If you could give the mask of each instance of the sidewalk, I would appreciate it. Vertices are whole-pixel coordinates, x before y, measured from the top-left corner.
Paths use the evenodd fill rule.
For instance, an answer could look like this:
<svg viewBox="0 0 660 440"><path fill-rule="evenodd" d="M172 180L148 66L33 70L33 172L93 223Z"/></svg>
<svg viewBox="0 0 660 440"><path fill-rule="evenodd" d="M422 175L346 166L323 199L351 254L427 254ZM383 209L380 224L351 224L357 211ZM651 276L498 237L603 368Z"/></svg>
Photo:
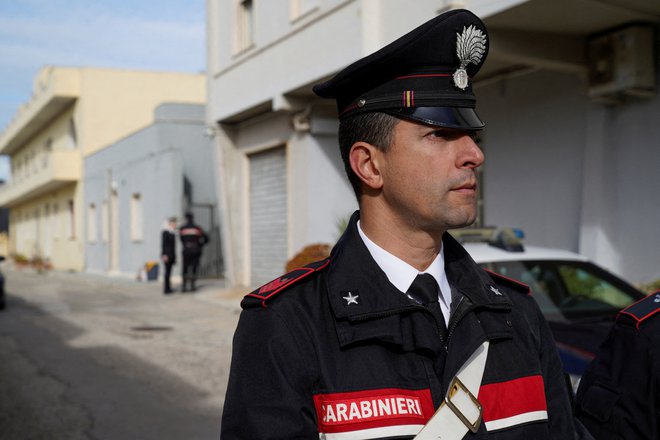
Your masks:
<svg viewBox="0 0 660 440"><path fill-rule="evenodd" d="M162 292L162 281L141 281L123 276L113 276L82 272L74 272L51 270L41 273L31 267L17 268L11 263L2 264L2 271L6 276L14 273L20 273L65 281L72 278L89 283L91 289L95 289L105 285L119 287L123 290L127 289L131 292L138 294L151 294L156 293L166 297ZM193 292L180 292L180 282L172 282L175 290L171 296L188 295L192 298L197 300L214 303L223 307L240 311L240 303L243 297L251 290L247 287L238 287L230 288L225 286L225 280L220 278L205 278L197 280L197 290Z"/></svg>

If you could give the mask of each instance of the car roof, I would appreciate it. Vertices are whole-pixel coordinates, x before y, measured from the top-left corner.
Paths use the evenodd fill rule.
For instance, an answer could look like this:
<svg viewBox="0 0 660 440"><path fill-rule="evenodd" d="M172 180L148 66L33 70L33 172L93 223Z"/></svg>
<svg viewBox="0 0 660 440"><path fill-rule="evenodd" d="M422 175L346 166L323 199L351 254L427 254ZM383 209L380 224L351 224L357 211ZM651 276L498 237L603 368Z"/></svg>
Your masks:
<svg viewBox="0 0 660 440"><path fill-rule="evenodd" d="M469 242L462 244L477 263L497 262L529 260L553 260L576 261L589 261L587 257L570 251L559 249L525 245L523 251L508 251L487 243L476 242Z"/></svg>

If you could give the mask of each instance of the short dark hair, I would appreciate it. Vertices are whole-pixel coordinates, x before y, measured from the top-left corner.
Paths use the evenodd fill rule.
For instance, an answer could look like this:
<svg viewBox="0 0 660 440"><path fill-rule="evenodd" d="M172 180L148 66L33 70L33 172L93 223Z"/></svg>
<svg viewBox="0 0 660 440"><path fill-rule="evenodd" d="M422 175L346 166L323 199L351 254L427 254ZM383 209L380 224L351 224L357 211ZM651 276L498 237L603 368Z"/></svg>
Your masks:
<svg viewBox="0 0 660 440"><path fill-rule="evenodd" d="M361 181L355 174L350 165L349 155L351 148L355 143L360 141L368 143L374 146L381 151L387 151L392 143L392 137L394 128L399 119L383 112L371 112L348 117L340 120L338 132L338 138L341 155L347 176L359 201L361 194Z"/></svg>

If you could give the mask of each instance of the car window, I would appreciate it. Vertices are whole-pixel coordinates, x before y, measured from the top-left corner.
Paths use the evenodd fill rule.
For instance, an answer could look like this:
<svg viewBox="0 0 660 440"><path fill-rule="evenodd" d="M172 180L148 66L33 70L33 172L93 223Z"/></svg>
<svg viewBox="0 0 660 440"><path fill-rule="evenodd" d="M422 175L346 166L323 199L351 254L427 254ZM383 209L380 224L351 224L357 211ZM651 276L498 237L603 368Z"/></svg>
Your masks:
<svg viewBox="0 0 660 440"><path fill-rule="evenodd" d="M639 299L640 294L631 286L591 263L575 261L549 261L514 261L487 263L481 265L486 268L529 285L537 302L545 316L551 320L556 320L560 317L571 319L594 316L605 314L610 315Z"/></svg>
<svg viewBox="0 0 660 440"><path fill-rule="evenodd" d="M633 302L630 296L607 281L589 272L578 267L566 265L559 265L558 270L567 290L567 293L572 296L579 296L610 305L617 309L624 308Z"/></svg>

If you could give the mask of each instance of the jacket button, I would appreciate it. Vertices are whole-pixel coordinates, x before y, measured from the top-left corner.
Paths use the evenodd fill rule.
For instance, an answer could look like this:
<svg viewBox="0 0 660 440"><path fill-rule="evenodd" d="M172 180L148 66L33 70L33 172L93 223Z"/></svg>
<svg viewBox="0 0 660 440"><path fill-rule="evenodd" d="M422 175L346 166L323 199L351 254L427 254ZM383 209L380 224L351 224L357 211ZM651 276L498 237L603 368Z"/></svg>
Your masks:
<svg viewBox="0 0 660 440"><path fill-rule="evenodd" d="M510 319L509 321L507 318L506 323L509 327L512 327L512 323Z"/></svg>

